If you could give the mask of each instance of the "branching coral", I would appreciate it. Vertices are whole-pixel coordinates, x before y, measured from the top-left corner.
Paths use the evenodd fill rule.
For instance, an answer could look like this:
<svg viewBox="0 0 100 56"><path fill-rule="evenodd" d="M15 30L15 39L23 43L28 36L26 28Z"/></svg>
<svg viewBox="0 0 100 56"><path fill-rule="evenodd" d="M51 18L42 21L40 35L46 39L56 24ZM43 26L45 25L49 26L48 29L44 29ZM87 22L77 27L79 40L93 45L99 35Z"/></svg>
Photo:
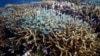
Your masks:
<svg viewBox="0 0 100 56"><path fill-rule="evenodd" d="M64 14L60 16L56 15L52 10L47 10L43 8L31 8L23 7L17 6L19 7L11 8L13 7L5 8L11 11L7 14L2 14L7 12L3 11L1 15L1 16L5 16L5 21L8 21L6 22L5 23L5 27L10 33L14 34L13 36L9 36L9 38L6 36L4 36L7 40L6 46L10 48L6 51L13 53L14 55L18 54L23 55L27 55L27 53L31 56L37 56L37 54L41 53L41 55L40 56L44 55L45 56L47 55L52 56L75 56L73 55L80 56L94 56L96 55L95 38L96 37L93 33L92 35L92 30L88 24L89 23L84 22L81 20L72 18L70 15L64 15ZM18 51L23 52L21 53L17 53ZM0 32L1 34L1 30ZM0 42L1 44L1 40Z"/></svg>

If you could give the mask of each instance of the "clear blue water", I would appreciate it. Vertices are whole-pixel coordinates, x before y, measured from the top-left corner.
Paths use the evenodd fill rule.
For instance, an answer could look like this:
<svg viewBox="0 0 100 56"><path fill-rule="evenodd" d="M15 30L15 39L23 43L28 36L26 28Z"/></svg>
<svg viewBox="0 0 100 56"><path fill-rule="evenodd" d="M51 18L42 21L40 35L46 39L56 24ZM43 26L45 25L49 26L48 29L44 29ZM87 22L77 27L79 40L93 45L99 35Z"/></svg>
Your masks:
<svg viewBox="0 0 100 56"><path fill-rule="evenodd" d="M25 3L34 2L43 1L41 0L0 0L0 7L3 7L7 4L20 4ZM98 4L100 5L100 0L81 0L81 2L87 1L88 2Z"/></svg>
<svg viewBox="0 0 100 56"><path fill-rule="evenodd" d="M0 0L0 7L3 7L7 4L19 4L32 2L37 2L42 0Z"/></svg>

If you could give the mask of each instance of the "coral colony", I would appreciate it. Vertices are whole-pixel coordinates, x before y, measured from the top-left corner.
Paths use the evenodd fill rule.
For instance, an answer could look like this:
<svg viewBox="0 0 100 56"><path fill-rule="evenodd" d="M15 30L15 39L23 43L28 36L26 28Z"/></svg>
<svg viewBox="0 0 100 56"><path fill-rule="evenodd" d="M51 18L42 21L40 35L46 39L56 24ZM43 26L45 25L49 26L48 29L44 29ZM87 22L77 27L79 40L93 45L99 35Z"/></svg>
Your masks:
<svg viewBox="0 0 100 56"><path fill-rule="evenodd" d="M73 3L67 2L63 2L47 3L43 4L42 2L35 6L34 7L34 3L29 4L13 5L7 5L3 8L0 8L0 56L99 56L100 54L100 32L100 12L99 8L93 10L93 13L92 10L90 9L94 9L90 6L92 5L82 6L79 7L79 6ZM95 17L90 17L94 15L95 12L98 19ZM91 15L89 17L87 14L90 13L91 11ZM61 7L57 6L62 3ZM85 11L86 12L88 13L85 14ZM82 12L79 11L82 10ZM89 11L86 10L88 9ZM84 13L82 13L83 11Z"/></svg>

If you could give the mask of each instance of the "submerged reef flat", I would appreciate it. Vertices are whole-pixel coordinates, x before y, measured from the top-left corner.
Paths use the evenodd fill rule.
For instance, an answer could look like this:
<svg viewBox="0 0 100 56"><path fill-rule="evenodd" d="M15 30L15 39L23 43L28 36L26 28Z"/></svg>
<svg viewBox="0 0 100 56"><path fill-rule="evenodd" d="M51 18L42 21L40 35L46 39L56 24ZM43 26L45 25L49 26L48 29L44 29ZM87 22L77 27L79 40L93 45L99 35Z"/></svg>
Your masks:
<svg viewBox="0 0 100 56"><path fill-rule="evenodd" d="M73 7L76 5L74 5L70 8L66 8L67 12L65 13L58 13L59 11L58 9L56 10L51 9L53 8L48 8L46 5L45 7L46 3L45 4L37 3L32 3L30 4L14 5L10 5L10 4L6 6L5 7L0 9L0 56L36 56L99 56L100 54L100 33L98 32L100 28L100 26L99 15L98 17L99 19L82 19L85 17L78 11L82 8L83 9L84 7L77 8ZM50 7L51 3L49 4L48 3L46 4L50 6L48 7ZM62 9L60 12L65 10ZM100 15L99 13L97 14ZM76 7L78 7L77 5ZM95 10L94 12L96 12ZM89 18L91 18L90 16ZM35 5L37 6L34 6ZM96 21L97 20L99 21Z"/></svg>

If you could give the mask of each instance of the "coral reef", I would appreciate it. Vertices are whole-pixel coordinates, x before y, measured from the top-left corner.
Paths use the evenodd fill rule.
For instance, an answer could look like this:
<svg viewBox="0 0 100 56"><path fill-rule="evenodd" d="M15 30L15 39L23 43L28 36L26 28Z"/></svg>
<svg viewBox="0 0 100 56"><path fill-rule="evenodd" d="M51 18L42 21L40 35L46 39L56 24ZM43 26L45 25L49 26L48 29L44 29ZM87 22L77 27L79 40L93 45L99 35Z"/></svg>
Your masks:
<svg viewBox="0 0 100 56"><path fill-rule="evenodd" d="M91 27L88 23L83 21L80 19L74 18L69 15L61 14L63 15L57 15L51 10L50 9L48 10L44 8L33 8L29 6L25 5L22 5L18 6L9 6L4 8L4 10L0 11L0 55L3 56L8 56L6 55L15 56L26 56L24 55L29 56L93 56L100 55L99 53L100 49L98 52L97 49L97 45L99 45L94 43L99 43L96 40L96 34L93 33L93 29ZM100 41L99 42L100 44Z"/></svg>

